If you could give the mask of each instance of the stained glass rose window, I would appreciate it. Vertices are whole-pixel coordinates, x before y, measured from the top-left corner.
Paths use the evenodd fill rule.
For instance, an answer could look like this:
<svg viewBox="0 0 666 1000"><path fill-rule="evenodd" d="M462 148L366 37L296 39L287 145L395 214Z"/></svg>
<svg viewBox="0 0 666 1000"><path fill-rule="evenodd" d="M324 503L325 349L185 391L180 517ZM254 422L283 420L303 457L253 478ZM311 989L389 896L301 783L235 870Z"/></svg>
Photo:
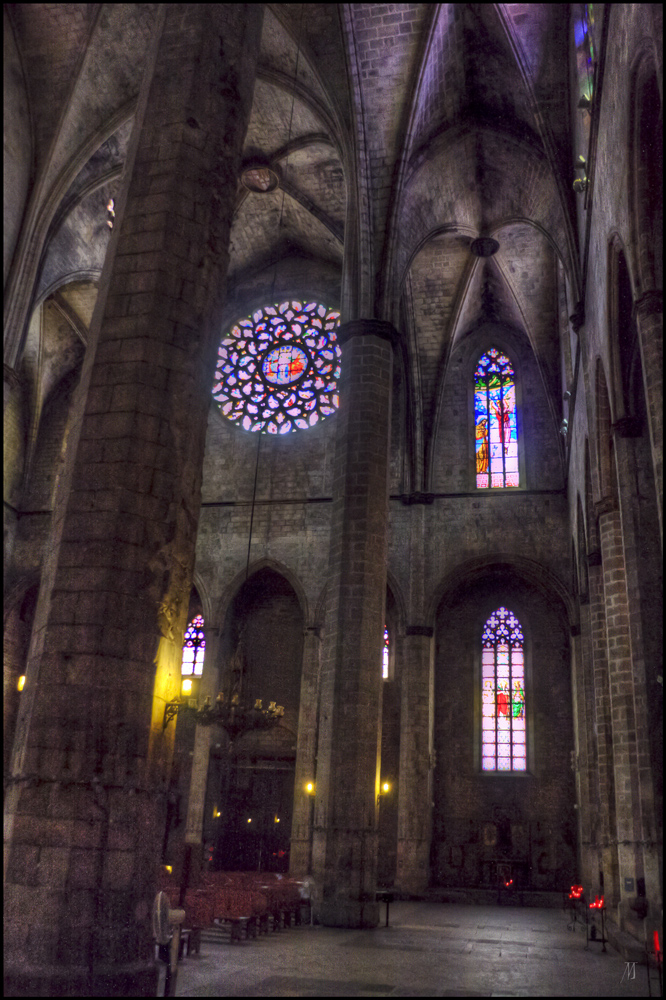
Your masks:
<svg viewBox="0 0 666 1000"><path fill-rule="evenodd" d="M237 322L220 344L213 395L223 414L246 430L274 434L283 434L313 426L335 412L339 404L337 384L340 373L340 351L335 332L340 320L339 313L318 303L288 300L273 306L268 306Z"/></svg>

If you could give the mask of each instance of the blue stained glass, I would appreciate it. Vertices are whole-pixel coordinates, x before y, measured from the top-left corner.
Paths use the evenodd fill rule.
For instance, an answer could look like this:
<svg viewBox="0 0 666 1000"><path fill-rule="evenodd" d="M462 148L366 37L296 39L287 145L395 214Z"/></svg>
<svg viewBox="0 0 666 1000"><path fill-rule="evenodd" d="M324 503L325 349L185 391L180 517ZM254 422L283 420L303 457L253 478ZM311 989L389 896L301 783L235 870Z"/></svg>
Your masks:
<svg viewBox="0 0 666 1000"><path fill-rule="evenodd" d="M220 344L213 396L225 416L247 430L275 434L304 429L333 414L338 407L337 380L340 375L340 351L335 332L340 320L339 313L319 303L293 300L266 307L237 322Z"/></svg>
<svg viewBox="0 0 666 1000"><path fill-rule="evenodd" d="M509 359L496 348L492 348L479 359L475 373L475 390L474 394L476 479L477 488L514 487L519 485L517 454L517 422L514 373Z"/></svg>
<svg viewBox="0 0 666 1000"><path fill-rule="evenodd" d="M184 636L181 672L182 676L202 676L205 648L205 641L204 620L202 616L198 615L189 624Z"/></svg>

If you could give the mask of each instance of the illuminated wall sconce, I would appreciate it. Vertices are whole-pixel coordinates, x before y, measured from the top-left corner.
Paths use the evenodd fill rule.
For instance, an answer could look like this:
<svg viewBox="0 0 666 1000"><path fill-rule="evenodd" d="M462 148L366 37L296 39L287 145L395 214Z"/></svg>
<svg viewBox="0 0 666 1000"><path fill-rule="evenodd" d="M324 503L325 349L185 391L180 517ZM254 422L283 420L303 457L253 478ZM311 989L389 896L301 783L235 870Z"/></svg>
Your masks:
<svg viewBox="0 0 666 1000"><path fill-rule="evenodd" d="M389 782L383 782L381 785L381 789L380 794L386 795L390 793L391 789L391 786Z"/></svg>
<svg viewBox="0 0 666 1000"><path fill-rule="evenodd" d="M277 816L275 816L274 821L276 824L280 822L280 818Z"/></svg>
<svg viewBox="0 0 666 1000"><path fill-rule="evenodd" d="M18 691L21 692L24 688L26 679L25 675L23 675L18 678L17 687Z"/></svg>
<svg viewBox="0 0 666 1000"><path fill-rule="evenodd" d="M250 824L252 822L252 818L251 817L247 819L247 823Z"/></svg>
<svg viewBox="0 0 666 1000"><path fill-rule="evenodd" d="M219 810L216 805L213 810L213 819L215 819L220 818L221 814L220 810Z"/></svg>
<svg viewBox="0 0 666 1000"><path fill-rule="evenodd" d="M315 793L315 784L312 782L308 782L305 786L305 790L308 795L314 795Z"/></svg>

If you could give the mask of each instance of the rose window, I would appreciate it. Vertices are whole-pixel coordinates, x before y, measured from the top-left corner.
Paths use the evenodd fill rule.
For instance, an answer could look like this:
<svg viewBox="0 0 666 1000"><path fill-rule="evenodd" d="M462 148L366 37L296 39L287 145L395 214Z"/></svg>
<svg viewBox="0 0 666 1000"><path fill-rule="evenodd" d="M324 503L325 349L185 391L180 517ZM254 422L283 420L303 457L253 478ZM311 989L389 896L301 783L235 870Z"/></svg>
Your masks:
<svg viewBox="0 0 666 1000"><path fill-rule="evenodd" d="M246 430L275 434L282 434L313 426L335 412L339 404L337 383L340 373L340 351L335 331L339 324L339 313L315 302L286 301L278 305L266 307L237 322L220 344L213 395L223 414Z"/></svg>

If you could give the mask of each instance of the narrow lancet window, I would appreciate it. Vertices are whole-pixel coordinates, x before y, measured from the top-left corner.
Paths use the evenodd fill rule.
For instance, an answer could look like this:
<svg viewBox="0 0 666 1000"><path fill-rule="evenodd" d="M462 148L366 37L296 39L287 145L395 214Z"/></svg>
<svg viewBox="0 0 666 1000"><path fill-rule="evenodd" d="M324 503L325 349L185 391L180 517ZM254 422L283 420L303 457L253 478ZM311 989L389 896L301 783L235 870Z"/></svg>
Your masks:
<svg viewBox="0 0 666 1000"><path fill-rule="evenodd" d="M496 348L492 348L479 359L475 373L475 392L474 396L475 424L476 488L502 488L519 486L518 448L515 382L514 372L509 359Z"/></svg>
<svg viewBox="0 0 666 1000"><path fill-rule="evenodd" d="M182 676L198 677L202 676L205 650L204 618L199 614L190 623L185 633L184 639L181 672Z"/></svg>
<svg viewBox="0 0 666 1000"><path fill-rule="evenodd" d="M519 621L510 610L500 606L487 620L482 634L482 770L495 772L526 771L525 673L524 668L523 632Z"/></svg>
<svg viewBox="0 0 666 1000"><path fill-rule="evenodd" d="M389 635L388 630L385 626L384 633L384 639L382 655L382 678L386 681L389 677Z"/></svg>

